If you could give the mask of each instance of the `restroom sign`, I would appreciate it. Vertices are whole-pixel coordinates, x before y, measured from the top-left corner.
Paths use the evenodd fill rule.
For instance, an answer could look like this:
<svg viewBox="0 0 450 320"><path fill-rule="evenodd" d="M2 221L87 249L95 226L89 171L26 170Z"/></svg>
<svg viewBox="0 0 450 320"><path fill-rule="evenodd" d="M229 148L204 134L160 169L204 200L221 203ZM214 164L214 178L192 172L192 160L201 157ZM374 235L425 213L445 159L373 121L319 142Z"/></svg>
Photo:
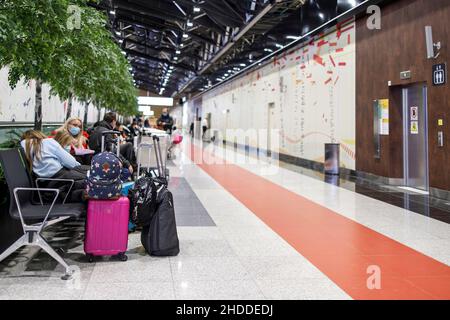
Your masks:
<svg viewBox="0 0 450 320"><path fill-rule="evenodd" d="M433 65L433 85L437 86L444 85L447 83L447 67L445 63L441 64Z"/></svg>

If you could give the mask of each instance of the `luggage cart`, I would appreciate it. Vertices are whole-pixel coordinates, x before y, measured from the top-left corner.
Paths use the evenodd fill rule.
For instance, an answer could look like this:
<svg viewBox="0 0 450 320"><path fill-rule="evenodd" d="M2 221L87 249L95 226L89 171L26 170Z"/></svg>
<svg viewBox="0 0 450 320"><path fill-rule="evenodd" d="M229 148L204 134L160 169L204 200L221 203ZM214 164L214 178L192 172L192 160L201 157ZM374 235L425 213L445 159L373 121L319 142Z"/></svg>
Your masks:
<svg viewBox="0 0 450 320"><path fill-rule="evenodd" d="M162 160L161 166L165 172L166 179L169 180L169 171L167 168L166 163L168 155L168 150L170 146L170 136L165 133L161 134L153 134L150 136L142 136L140 143L137 149L137 162L138 166L137 175L139 178L141 175L141 171L145 171L153 176L159 176L158 167L158 162L157 153L155 149L158 148L159 154ZM155 141L154 137L158 137L159 139Z"/></svg>

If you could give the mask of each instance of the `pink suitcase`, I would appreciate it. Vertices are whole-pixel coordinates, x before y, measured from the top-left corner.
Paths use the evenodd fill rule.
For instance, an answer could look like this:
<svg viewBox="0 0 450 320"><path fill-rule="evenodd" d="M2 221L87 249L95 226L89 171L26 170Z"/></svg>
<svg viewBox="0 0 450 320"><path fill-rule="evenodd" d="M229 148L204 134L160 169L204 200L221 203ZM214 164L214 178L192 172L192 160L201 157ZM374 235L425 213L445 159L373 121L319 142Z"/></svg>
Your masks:
<svg viewBox="0 0 450 320"><path fill-rule="evenodd" d="M129 202L128 197L122 197L117 200L89 200L88 204L84 249L90 263L94 261L94 256L110 256L117 255L123 261L127 260L126 254L128 242Z"/></svg>

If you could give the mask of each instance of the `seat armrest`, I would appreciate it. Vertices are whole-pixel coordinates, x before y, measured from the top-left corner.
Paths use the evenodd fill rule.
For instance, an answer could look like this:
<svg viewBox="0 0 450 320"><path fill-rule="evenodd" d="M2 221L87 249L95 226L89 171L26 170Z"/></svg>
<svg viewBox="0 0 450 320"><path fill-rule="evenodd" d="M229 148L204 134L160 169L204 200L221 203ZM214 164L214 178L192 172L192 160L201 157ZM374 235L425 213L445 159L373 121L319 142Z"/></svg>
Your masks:
<svg viewBox="0 0 450 320"><path fill-rule="evenodd" d="M70 187L62 203L63 204L65 204L66 200L72 189L75 182L76 181L72 179L68 179L50 178L37 178L36 181L36 185L39 189L39 181L54 181L70 183ZM38 191L39 197L41 204L43 204L41 196L40 191Z"/></svg>
<svg viewBox="0 0 450 320"><path fill-rule="evenodd" d="M36 231L40 232L42 230L43 226L45 226L49 216L60 193L59 189L43 188L36 188L16 187L18 188L14 188L13 192L15 200L19 214L20 219L22 223L22 226L26 227L26 224L24 220L21 208L19 199L18 194L21 191L36 191L41 192L39 191L50 192L54 192L55 196L49 209L43 221L41 227Z"/></svg>

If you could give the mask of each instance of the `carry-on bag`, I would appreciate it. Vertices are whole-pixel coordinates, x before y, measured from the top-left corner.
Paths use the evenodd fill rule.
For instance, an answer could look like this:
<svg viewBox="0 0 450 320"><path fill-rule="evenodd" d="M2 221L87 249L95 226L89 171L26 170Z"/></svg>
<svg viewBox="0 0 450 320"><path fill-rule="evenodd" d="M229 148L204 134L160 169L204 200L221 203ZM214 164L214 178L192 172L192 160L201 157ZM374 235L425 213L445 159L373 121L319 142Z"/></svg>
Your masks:
<svg viewBox="0 0 450 320"><path fill-rule="evenodd" d="M167 188L167 181L164 174L160 174L165 172L161 159L161 154L156 146L155 150L159 176L154 179L158 187L156 202L156 211L153 216L149 225L144 227L141 234L141 243L149 254L155 256L176 256L179 252L179 241L177 233L175 213L174 208L173 195ZM155 145L159 145L159 137L155 136L154 135Z"/></svg>
<svg viewBox="0 0 450 320"><path fill-rule="evenodd" d="M164 187L158 194L158 207L150 225L143 228L141 235L141 242L147 252L153 256L175 256L179 254L179 241L177 233L173 199L172 193L166 188Z"/></svg>
<svg viewBox="0 0 450 320"><path fill-rule="evenodd" d="M94 261L94 256L112 256L117 255L121 261L126 261L127 257L125 254L127 250L128 240L129 205L129 199L126 197L122 197L117 200L89 200L88 205L84 246L84 250L90 263Z"/></svg>
<svg viewBox="0 0 450 320"><path fill-rule="evenodd" d="M122 181L127 181L130 175L130 173L127 168L123 168L122 162L119 157L119 139L117 139L117 155L111 152L105 151L105 135L117 133L116 131L107 131L102 134L102 152L93 157L91 165L86 182L87 197L90 199L100 200L117 199L121 196L122 186Z"/></svg>
<svg viewBox="0 0 450 320"><path fill-rule="evenodd" d="M135 224L139 226L146 226L150 225L152 219L156 211L157 197L158 187L155 182L153 178L148 176L143 176L135 182L134 188L129 191L128 197L130 201L130 215L131 221Z"/></svg>

